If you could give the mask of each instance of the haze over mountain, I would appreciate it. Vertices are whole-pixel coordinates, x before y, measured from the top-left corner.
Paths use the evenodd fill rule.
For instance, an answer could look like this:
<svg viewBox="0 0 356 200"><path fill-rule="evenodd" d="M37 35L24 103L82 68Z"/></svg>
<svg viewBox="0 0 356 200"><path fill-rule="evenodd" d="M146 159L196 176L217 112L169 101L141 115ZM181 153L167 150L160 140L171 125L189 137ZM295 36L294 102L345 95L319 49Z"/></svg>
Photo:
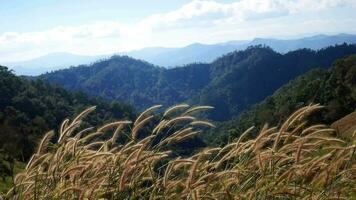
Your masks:
<svg viewBox="0 0 356 200"><path fill-rule="evenodd" d="M98 60L107 57L102 55L100 56L92 56L78 55L70 53L62 52L58 52L49 54L40 57L25 61L14 62L6 63L2 63L12 69L16 74L23 75L37 75L55 70L66 68L72 66L83 64L89 64Z"/></svg>
<svg viewBox="0 0 356 200"><path fill-rule="evenodd" d="M310 37L306 37L297 39L281 39L257 38L250 41L231 41L223 43L211 44L204 44L196 43L183 47L172 48L156 47L151 47L124 53L117 53L120 55L127 55L137 59L141 59L156 65L168 68L184 65L191 63L200 63L198 62L208 63L223 55L236 50L241 50L245 49L249 46L254 45L265 44L280 53L284 53L302 48L309 48L315 50L332 45L345 43L352 44L356 43L356 35L348 34L340 34L336 35L318 35ZM83 64L88 64L98 60L109 56L110 55L90 56L77 55L63 52L61 53L54 53L30 60L26 61L10 63L2 63L15 71L16 74L25 75L37 75L59 69L68 68L68 67Z"/></svg>
<svg viewBox="0 0 356 200"><path fill-rule="evenodd" d="M83 91L91 95L98 95L107 99L125 101L130 103L140 110L155 104L171 105L183 102L194 104L210 105L216 107L209 117L214 120L227 120L237 115L252 105L259 102L289 81L311 69L319 67L326 68L337 58L356 53L356 46L343 44L322 49L318 51L303 49L281 54L268 47L258 46L250 47L245 50L232 52L208 64L192 64L181 67L170 69L159 67L143 61L124 56L114 56L109 59L89 65L83 65L69 69L65 69L45 74L39 77L47 81L61 85L71 90Z"/></svg>

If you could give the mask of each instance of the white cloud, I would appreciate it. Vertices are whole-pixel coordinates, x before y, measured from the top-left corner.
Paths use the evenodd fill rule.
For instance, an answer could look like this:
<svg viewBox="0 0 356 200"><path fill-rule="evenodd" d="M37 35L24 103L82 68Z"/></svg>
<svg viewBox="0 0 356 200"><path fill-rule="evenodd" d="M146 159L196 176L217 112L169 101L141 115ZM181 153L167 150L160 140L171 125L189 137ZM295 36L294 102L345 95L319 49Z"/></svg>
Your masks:
<svg viewBox="0 0 356 200"><path fill-rule="evenodd" d="M149 17L142 22L149 24L153 27L166 28L184 28L188 26L204 26L217 24L223 21L229 20L242 21L262 19L277 17L290 14L311 11L318 11L341 6L356 6L356 0L242 0L227 4L219 3L212 0L194 0L178 9L168 13L158 14Z"/></svg>
<svg viewBox="0 0 356 200"><path fill-rule="evenodd" d="M332 25L341 27L340 31L350 28L356 19L341 20L319 19L302 19L305 21L297 21L292 28L289 27L291 22L283 19L289 16L294 16L326 10L337 7L356 6L356 0L242 0L227 4L221 3L211 0L194 0L178 9L170 12L151 15L135 24L121 24L117 22L98 22L91 24L72 27L68 26L59 26L49 30L22 33L10 32L0 34L0 53L2 57L0 61L26 59L52 52L64 51L81 54L103 54L140 48L147 46L161 45L166 46L179 46L194 42L205 42L209 43L236 39L284 34L298 34L306 31L328 31L325 27ZM302 25L312 24L308 30Z"/></svg>

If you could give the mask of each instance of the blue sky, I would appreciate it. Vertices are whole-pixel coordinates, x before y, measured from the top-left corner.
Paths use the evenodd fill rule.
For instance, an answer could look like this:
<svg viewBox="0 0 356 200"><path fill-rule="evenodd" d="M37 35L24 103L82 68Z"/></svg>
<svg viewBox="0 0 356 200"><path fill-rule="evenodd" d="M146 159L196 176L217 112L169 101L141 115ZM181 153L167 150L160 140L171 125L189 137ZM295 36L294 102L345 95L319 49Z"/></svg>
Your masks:
<svg viewBox="0 0 356 200"><path fill-rule="evenodd" d="M274 37L278 38L295 37L316 34L356 33L356 0L139 0L56 0L0 0L0 61L15 61L28 59L54 52L69 52L77 54L90 55L107 54L154 46L183 46L194 42L209 43L225 42L231 40L244 40L256 37Z"/></svg>
<svg viewBox="0 0 356 200"><path fill-rule="evenodd" d="M35 31L48 29L60 25L74 26L99 21L119 21L125 23L134 23L145 17L156 13L167 12L178 8L182 5L191 2L188 0L175 0L171 1L163 0L140 1L134 0L127 1L107 0L99 0L95 1L89 0L10 0L2 0L0 8L0 21L2 25L0 28L0 32L13 31ZM33 19L30 24L29 19Z"/></svg>

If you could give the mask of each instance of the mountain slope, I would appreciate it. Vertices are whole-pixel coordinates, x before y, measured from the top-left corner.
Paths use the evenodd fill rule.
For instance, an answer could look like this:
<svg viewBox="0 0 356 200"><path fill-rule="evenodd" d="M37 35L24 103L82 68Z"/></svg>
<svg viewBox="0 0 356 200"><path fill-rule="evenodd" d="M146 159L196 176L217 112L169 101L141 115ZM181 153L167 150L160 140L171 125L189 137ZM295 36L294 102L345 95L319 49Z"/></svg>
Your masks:
<svg viewBox="0 0 356 200"><path fill-rule="evenodd" d="M317 121L315 122L329 124L352 112L356 111L356 54L342 59L337 60L329 70L323 69L315 69L299 77L280 88L273 94L260 103L247 110L234 120L221 124L220 128L217 132L223 136L216 141L216 131L210 139L215 143L225 143L234 138L237 138L243 131L252 126L260 128L266 123L275 125L279 124L283 121L295 110L311 103L319 103L326 107L317 114L312 116L310 122Z"/></svg>
<svg viewBox="0 0 356 200"><path fill-rule="evenodd" d="M340 45L341 46L330 47L319 51L315 51L304 49L290 52L286 54L280 54L267 47L249 48L245 51L235 52L227 55L217 60L211 64L211 73L212 81L203 89L199 95L199 103L213 106L217 108L211 114L211 118L215 120L227 120L243 111L250 106L261 101L267 96L271 94L280 87L296 77L316 67L327 68L338 58L355 53L356 46Z"/></svg>
<svg viewBox="0 0 356 200"><path fill-rule="evenodd" d="M83 91L92 95L99 95L109 99L115 99L131 103L140 110L154 104L170 105L183 102L188 102L192 104L200 104L211 105L217 108L209 115L212 120L227 120L243 111L250 106L263 100L266 96L270 95L281 86L290 80L314 68L319 67L327 68L336 59L356 52L356 46L344 44L316 51L304 49L282 54L278 53L267 47L258 46L249 48L244 51L237 51L224 56L209 64L193 64L178 68L168 69L157 67L145 62L122 56L115 56L110 59L87 66L76 67L42 75L40 78L50 82L59 84L69 89Z"/></svg>

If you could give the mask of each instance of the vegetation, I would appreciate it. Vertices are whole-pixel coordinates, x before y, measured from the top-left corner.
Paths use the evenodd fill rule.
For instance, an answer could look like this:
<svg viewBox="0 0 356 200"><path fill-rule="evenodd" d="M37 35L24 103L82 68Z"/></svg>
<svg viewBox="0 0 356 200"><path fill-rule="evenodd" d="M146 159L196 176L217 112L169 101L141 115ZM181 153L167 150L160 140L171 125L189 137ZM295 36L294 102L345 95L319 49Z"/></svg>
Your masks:
<svg viewBox="0 0 356 200"><path fill-rule="evenodd" d="M27 162L31 157L34 152L36 145L47 131L59 128L58 125L66 116L73 116L85 108L92 105L97 105L97 112L86 119L82 125L91 125L100 123L111 122L115 119L120 118L129 120L134 118L135 114L134 109L129 105L114 101L110 103L100 98L89 97L83 93L75 93L69 92L58 86L52 86L40 80L28 80L14 75L5 67L0 66L0 164L0 192L7 190L13 182L13 177L16 172L23 168L23 162ZM190 154L196 148L205 146L201 139L197 138L192 138L172 147L177 155L183 155Z"/></svg>
<svg viewBox="0 0 356 200"><path fill-rule="evenodd" d="M305 73L311 69L318 67L326 68L330 66L335 59L348 55L356 53L356 46L344 44L315 51L303 49L284 54L280 54L267 47L259 46L250 47L243 51L237 51L226 55L209 64L193 64L172 69L167 69L154 66L148 63L123 56L115 56L110 59L98 62L90 66L85 65L57 71L43 75L39 78L61 85L71 90L80 90L92 95L98 95L108 99L132 103L139 111L153 104L171 105L183 102L200 105L211 105L217 108L209 114L209 119L220 121L228 120L239 114L247 108L263 100L289 81Z"/></svg>
<svg viewBox="0 0 356 200"><path fill-rule="evenodd" d="M281 124L288 116L294 110L312 103L319 103L325 106L322 111L312 116L309 121L314 121L330 124L348 114L356 110L356 55L340 59L335 62L330 70L319 69L313 70L301 76L282 87L273 94L260 103L243 113L234 120L224 123L219 126L219 130L215 130L210 137L206 137L210 144L225 144L230 140L239 136L242 131L252 126L261 127L266 123L273 124ZM223 135L218 139L216 135Z"/></svg>
<svg viewBox="0 0 356 200"><path fill-rule="evenodd" d="M356 144L356 133L353 128L353 113L356 109L356 56L349 56L335 62L331 69L327 70L333 60L356 52L356 46L344 44L316 51L304 49L281 55L266 47L258 46L226 55L209 64L192 64L181 68L169 69L160 68L138 60L117 56L96 63L90 66L82 66L43 75L39 79L31 80L15 76L5 67L0 66L0 192L0 199L194 199L347 199L356 198L355 156ZM191 107L187 104L180 104L160 113L161 105L151 107L135 118L134 110L131 106L114 101L110 103L100 98L91 97L79 91L113 100L123 100L137 104L140 109L148 104L161 103L165 105L181 101L193 104L213 105L217 108L209 114L201 112L213 108L209 106ZM214 126L211 122L199 119L205 117L216 120L226 120L240 113L232 121L219 123L218 127L205 136L210 145L206 147L199 134ZM336 126L349 131L341 137L337 131L323 124L330 124L348 114ZM48 85L47 81L57 83L77 92L69 92L59 86ZM243 110L276 91L274 94L241 114ZM284 83L308 71L308 72L280 88ZM57 125L67 116L74 118ZM82 109L90 107L75 117ZM271 129L270 124L278 125ZM94 126L98 124L105 124L99 127Z"/></svg>
<svg viewBox="0 0 356 200"><path fill-rule="evenodd" d="M89 108L70 121L66 120L61 124L55 144L50 143L54 133L50 132L45 135L24 171L18 174L15 179L15 186L6 194L5 199L192 199L318 199L349 199L355 196L356 179L355 174L355 134L346 141L333 137L334 130L320 124L308 126L305 120L308 115L321 107L317 105L312 105L299 109L286 120L279 128L264 126L255 139L246 139L251 129L246 130L236 141L221 148L206 148L187 158L174 157L166 145L198 135L200 126L213 126L210 122L198 120L193 116L194 112L210 107L189 107L179 105L167 110L149 134L143 137L138 134L154 116L153 112L161 106L151 107L142 113L133 124L129 135L121 130L131 122L125 120L110 123L95 129L78 129L84 117L95 109ZM154 140L160 135L171 131L173 126L177 131L157 141ZM118 144L116 139L123 134L128 140L125 144Z"/></svg>

